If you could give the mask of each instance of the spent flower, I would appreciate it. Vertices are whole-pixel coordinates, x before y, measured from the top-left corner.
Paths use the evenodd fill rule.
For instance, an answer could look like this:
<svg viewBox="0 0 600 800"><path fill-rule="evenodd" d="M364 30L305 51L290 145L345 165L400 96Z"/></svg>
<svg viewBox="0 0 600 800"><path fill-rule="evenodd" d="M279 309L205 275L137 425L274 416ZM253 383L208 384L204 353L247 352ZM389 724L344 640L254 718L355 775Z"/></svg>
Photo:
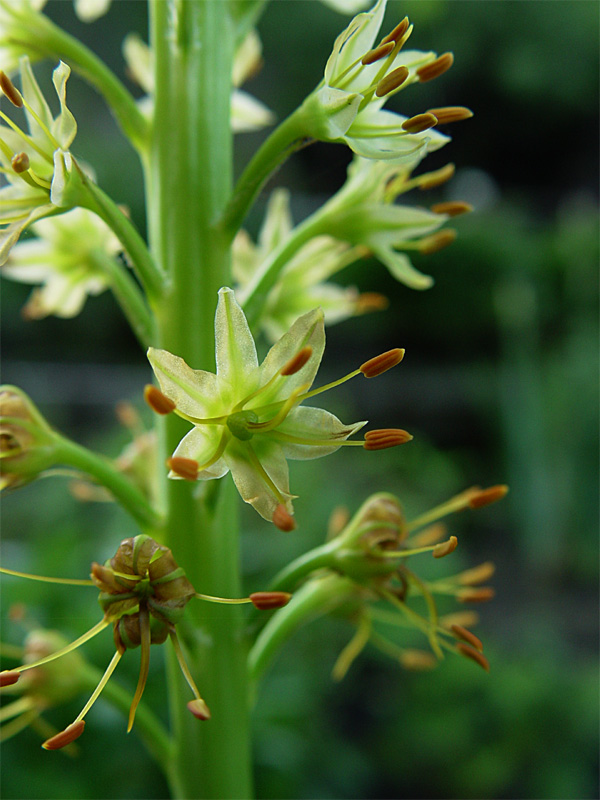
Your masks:
<svg viewBox="0 0 600 800"><path fill-rule="evenodd" d="M405 351L396 349L366 362L343 379L310 391L324 351L325 337L322 310L316 309L299 318L272 348L259 367L255 344L245 317L230 288L222 288L219 293L215 322L217 374L190 368L181 358L163 350L149 349L148 356L161 390L147 386L146 398L152 408L162 414L173 412L195 426L182 440L169 460L170 477L194 481L222 478L229 470L243 500L253 506L260 515L286 529L291 529L293 508L286 459L314 459L333 453L343 445L360 446L370 450L402 444L412 438L406 431L393 429L380 440L377 431L368 432L363 441L346 441L367 422L345 425L331 413L319 408L300 406L303 402L359 374L372 378L400 362Z"/></svg>
<svg viewBox="0 0 600 800"><path fill-rule="evenodd" d="M46 740L42 746L48 750L62 749L83 734L86 715L100 695L126 650L141 647L140 675L129 712L128 731L132 728L137 708L141 700L148 676L151 644L163 644L169 637L183 674L194 696L186 706L197 719L210 720L210 710L200 694L188 667L176 629L188 602L195 597L209 602L241 604L251 603L260 610L282 608L292 596L285 592L256 592L245 598L221 598L197 593L173 557L171 550L143 534L122 541L114 556L103 564L92 563L91 580L53 579L0 568L1 573L45 582L97 587L100 591L99 602L103 612L103 619L73 642L43 654L17 667L0 673L0 685L9 687L17 684L22 673L45 668L59 658L70 662L75 650L111 625L116 651L101 679L79 715L66 729ZM64 672L66 662L62 660L63 676L68 685L70 671Z"/></svg>

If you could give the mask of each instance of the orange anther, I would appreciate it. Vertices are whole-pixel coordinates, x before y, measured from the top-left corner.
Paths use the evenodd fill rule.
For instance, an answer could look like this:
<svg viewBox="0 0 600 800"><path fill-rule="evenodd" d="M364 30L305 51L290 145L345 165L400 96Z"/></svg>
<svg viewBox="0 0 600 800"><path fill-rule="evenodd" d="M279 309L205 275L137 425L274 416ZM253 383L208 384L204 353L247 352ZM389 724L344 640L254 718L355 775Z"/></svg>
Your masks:
<svg viewBox="0 0 600 800"><path fill-rule="evenodd" d="M166 460L166 464L175 474L184 479L190 481L196 481L198 477L198 462L192 459L177 457L172 457Z"/></svg>
<svg viewBox="0 0 600 800"><path fill-rule="evenodd" d="M436 214L441 214L453 217L468 213L472 211L474 207L470 204L462 201L450 201L435 204L431 206L431 211Z"/></svg>
<svg viewBox="0 0 600 800"><path fill-rule="evenodd" d="M400 66L381 79L377 85L376 91L375 93L377 97L382 97L399 88L407 79L409 75L409 70L404 66Z"/></svg>
<svg viewBox="0 0 600 800"><path fill-rule="evenodd" d="M430 255L437 252L453 243L455 241L457 234L455 230L449 228L441 230L421 240L419 244L419 251L425 255Z"/></svg>
<svg viewBox="0 0 600 800"><path fill-rule="evenodd" d="M448 70L452 66L454 59L452 52L447 52L428 64L425 65L417 69L417 75L421 83L422 82L426 82L438 77Z"/></svg>
<svg viewBox="0 0 600 800"><path fill-rule="evenodd" d="M469 506L474 509L483 507L502 499L507 493L509 489L507 485L496 485L480 491L470 499Z"/></svg>
<svg viewBox="0 0 600 800"><path fill-rule="evenodd" d="M78 738L83 733L85 726L85 720L80 720L73 723L64 730L45 741L42 745L43 748L47 750L55 750L60 749L71 743Z"/></svg>
<svg viewBox="0 0 600 800"><path fill-rule="evenodd" d="M463 626L454 623L451 627L452 632L459 638L468 643L476 649L483 652L483 643L473 633Z"/></svg>
<svg viewBox="0 0 600 800"><path fill-rule="evenodd" d="M382 44L366 53L360 62L364 65L369 65L389 55L395 46L395 42L389 40L389 42Z"/></svg>
<svg viewBox="0 0 600 800"><path fill-rule="evenodd" d="M296 524L294 518L289 513L283 504L279 504L274 511L272 519L274 525L279 529L285 532L290 532L296 528Z"/></svg>
<svg viewBox="0 0 600 800"><path fill-rule="evenodd" d="M145 400L152 410L161 415L165 415L171 413L176 407L174 402L153 385L150 384L145 386L144 391L144 398Z"/></svg>
<svg viewBox="0 0 600 800"><path fill-rule="evenodd" d="M458 643L456 646L457 651L464 656L472 660L488 672L490 671L490 666L488 660L479 651L467 644Z"/></svg>
<svg viewBox="0 0 600 800"><path fill-rule="evenodd" d="M428 112L436 116L440 125L465 120L473 116L473 112L469 109L465 107L455 106L447 106L449 107L444 107L429 109Z"/></svg>
<svg viewBox="0 0 600 800"><path fill-rule="evenodd" d="M292 596L290 593L279 591L260 591L249 594L249 597L255 607L260 610L266 610L277 609L287 605Z"/></svg>
<svg viewBox="0 0 600 800"><path fill-rule="evenodd" d="M15 173L21 174L27 171L30 167L30 159L26 152L21 152L14 155L11 160L11 165Z"/></svg>
<svg viewBox="0 0 600 800"><path fill-rule="evenodd" d="M388 35L383 38L379 46L381 46L389 42L398 42L404 35L408 29L410 24L408 17L405 17Z"/></svg>
<svg viewBox="0 0 600 800"><path fill-rule="evenodd" d="M404 121L401 126L407 133L412 134L423 132L435 126L438 122L437 117L430 113L423 113L414 116Z"/></svg>
<svg viewBox="0 0 600 800"><path fill-rule="evenodd" d="M0 87L7 98L12 104L19 108L23 107L23 99L20 92L19 92L10 79L4 72L0 70Z"/></svg>
<svg viewBox="0 0 600 800"><path fill-rule="evenodd" d="M457 597L458 601L463 603L470 602L486 602L494 598L495 594L495 590L491 587L480 587L482 588L474 589L468 588L462 589L458 592Z"/></svg>
<svg viewBox="0 0 600 800"><path fill-rule="evenodd" d="M377 376L392 368L401 362L405 354L405 350L401 348L395 348L379 355L363 363L359 368L365 377L372 378Z"/></svg>
<svg viewBox="0 0 600 800"><path fill-rule="evenodd" d="M201 720L206 720L210 719L211 715L210 711L207 705L204 700L200 698L197 698L193 700L188 702L187 705L188 710L197 718Z"/></svg>
<svg viewBox="0 0 600 800"><path fill-rule="evenodd" d="M20 674L18 671L11 670L8 670L0 672L0 687L9 686L15 684L19 680Z"/></svg>
<svg viewBox="0 0 600 800"><path fill-rule="evenodd" d="M407 431L400 429L377 429L379 430L368 431L365 435L364 449L371 451L385 449L401 445L413 439L413 437Z"/></svg>
<svg viewBox="0 0 600 800"><path fill-rule="evenodd" d="M441 558L453 552L457 548L458 541L456 536L451 536L447 541L438 544L433 548L432 554L434 558Z"/></svg>

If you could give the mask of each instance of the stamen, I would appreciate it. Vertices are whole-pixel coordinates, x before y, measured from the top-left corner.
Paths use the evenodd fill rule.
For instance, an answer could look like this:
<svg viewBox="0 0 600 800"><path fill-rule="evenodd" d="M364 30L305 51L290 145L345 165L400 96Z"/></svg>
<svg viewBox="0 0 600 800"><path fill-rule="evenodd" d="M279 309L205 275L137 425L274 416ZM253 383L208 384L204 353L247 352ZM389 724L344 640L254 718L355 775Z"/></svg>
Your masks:
<svg viewBox="0 0 600 800"><path fill-rule="evenodd" d="M396 43L403 37L410 25L407 15L388 35L383 38L379 46L380 47L388 42L392 42Z"/></svg>
<svg viewBox="0 0 600 800"><path fill-rule="evenodd" d="M428 112L436 116L440 125L464 120L473 117L473 112L469 109L465 107L455 106L449 107L444 107L429 109Z"/></svg>
<svg viewBox="0 0 600 800"><path fill-rule="evenodd" d="M428 64L425 65L417 69L417 75L421 83L435 79L447 71L452 66L454 59L452 52L447 52Z"/></svg>
<svg viewBox="0 0 600 800"><path fill-rule="evenodd" d="M455 624L463 627L476 625L479 621L479 616L476 612L470 611L460 611L441 616L439 620L440 626L449 630Z"/></svg>
<svg viewBox="0 0 600 800"><path fill-rule="evenodd" d="M481 587L477 589L466 588L458 591L457 596L458 601L463 603L470 602L485 602L489 601L495 597L495 590L491 587Z"/></svg>
<svg viewBox="0 0 600 800"><path fill-rule="evenodd" d="M0 567L0 573L42 582L65 585L92 586L94 585L93 581L84 579L61 579L35 575Z"/></svg>
<svg viewBox="0 0 600 800"><path fill-rule="evenodd" d="M457 576L457 582L464 586L473 586L484 582L494 575L495 570L495 566L493 562L485 562L475 567L464 571Z"/></svg>
<svg viewBox="0 0 600 800"><path fill-rule="evenodd" d="M285 505L281 503L276 508L273 514L272 521L277 528L285 532L292 532L296 527L296 522L286 509Z"/></svg>
<svg viewBox="0 0 600 800"><path fill-rule="evenodd" d="M360 619L356 633L340 654L332 670L332 678L337 681L342 680L347 673L350 667L354 661L362 651L368 642L371 634L371 619L364 613Z"/></svg>
<svg viewBox="0 0 600 800"><path fill-rule="evenodd" d="M91 708L108 682L121 658L124 651L120 649L116 651L102 677L91 696L74 722L73 725L80 723Z"/></svg>
<svg viewBox="0 0 600 800"><path fill-rule="evenodd" d="M360 366L359 370L366 378L372 378L382 374L386 371L392 368L401 362L405 354L405 350L400 348L395 348L379 355L365 362Z"/></svg>
<svg viewBox="0 0 600 800"><path fill-rule="evenodd" d="M463 626L454 623L451 627L452 632L459 638L463 640L479 651L483 651L483 643L473 633Z"/></svg>
<svg viewBox="0 0 600 800"><path fill-rule="evenodd" d="M139 618L141 649L140 672L135 694L130 707L127 730L128 734L131 730L134 722L136 710L141 700L146 683L149 671L150 655L150 625L148 609L140 604Z"/></svg>
<svg viewBox="0 0 600 800"><path fill-rule="evenodd" d="M430 653L426 651L414 649L404 650L399 657L400 664L406 669L413 671L420 671L433 669L436 666L437 662L434 656Z"/></svg>
<svg viewBox="0 0 600 800"><path fill-rule="evenodd" d="M356 302L356 313L366 313L379 310L385 310L389 305L389 300L385 295L375 292L364 292L359 295Z"/></svg>
<svg viewBox="0 0 600 800"><path fill-rule="evenodd" d="M198 462L192 459L177 457L171 457L166 460L166 464L175 474L184 479L193 482L197 480L199 471L199 466Z"/></svg>
<svg viewBox="0 0 600 800"><path fill-rule="evenodd" d="M277 609L283 607L288 603L292 596L290 593L279 591L262 591L260 592L255 592L250 594L249 597L254 606L259 610L266 610Z"/></svg>
<svg viewBox="0 0 600 800"><path fill-rule="evenodd" d="M375 92L376 97L382 97L394 91L404 84L409 76L409 70L404 66L400 66L381 79L377 85Z"/></svg>
<svg viewBox="0 0 600 800"><path fill-rule="evenodd" d="M170 627L169 633L180 667L184 676L194 695L194 700L189 702L187 706L191 713L198 718L205 720L210 719L211 714L207 705L201 696L188 667L178 638L174 627Z"/></svg>
<svg viewBox="0 0 600 800"><path fill-rule="evenodd" d="M452 178L455 173L455 166L452 162L437 170L433 171L422 176L418 180L418 185L420 190L427 190L438 187Z"/></svg>
<svg viewBox="0 0 600 800"><path fill-rule="evenodd" d="M4 72L0 70L0 87L7 98L12 104L18 108L23 108L23 98L21 94L14 85L8 76Z"/></svg>
<svg viewBox="0 0 600 800"><path fill-rule="evenodd" d="M371 451L385 449L401 445L413 439L413 436L406 431L401 429L380 429L378 430L368 431L365 435L365 440L363 445L365 450Z"/></svg>
<svg viewBox="0 0 600 800"><path fill-rule="evenodd" d="M309 344L301 349L298 353L289 360L280 371L280 376L290 376L300 371L309 360L313 352L313 349Z"/></svg>
<svg viewBox="0 0 600 800"><path fill-rule="evenodd" d="M285 419L293 408L309 395L302 395L311 385L307 383L295 389L281 407L274 417L267 421L254 423L248 421L248 430L254 432L264 432L272 430L279 426Z"/></svg>
<svg viewBox="0 0 600 800"><path fill-rule="evenodd" d="M430 255L437 252L453 243L456 240L457 232L453 229L448 228L437 232L421 240L418 246L418 251L424 255Z"/></svg>
<svg viewBox="0 0 600 800"><path fill-rule="evenodd" d="M409 543L412 546L419 547L436 544L446 536L447 532L447 527L442 523L436 523L424 529L414 536L410 538Z"/></svg>
<svg viewBox="0 0 600 800"><path fill-rule="evenodd" d="M441 558L446 556L453 552L456 548L458 543L456 536L451 536L447 541L436 545L434 549L432 554L434 558Z"/></svg>
<svg viewBox="0 0 600 800"><path fill-rule="evenodd" d="M414 116L404 121L401 126L403 130L410 134L420 133L429 129L438 124L438 119L432 113L423 113Z"/></svg>
<svg viewBox="0 0 600 800"><path fill-rule="evenodd" d="M55 750L60 749L71 743L81 736L85 727L85 720L80 720L71 724L66 729L47 740L41 746L46 750Z"/></svg>
<svg viewBox="0 0 600 800"><path fill-rule="evenodd" d="M19 680L20 674L17 670L6 670L1 672L0 673L0 687L9 686L15 684Z"/></svg>
<svg viewBox="0 0 600 800"><path fill-rule="evenodd" d="M488 660L476 649L466 644L459 643L456 646L457 651L462 655L472 660L481 666L485 671L490 672L490 666Z"/></svg>
<svg viewBox="0 0 600 800"><path fill-rule="evenodd" d="M144 391L144 398L145 400L152 410L161 415L166 415L175 410L176 406L174 402L153 385L150 384L145 386Z"/></svg>
<svg viewBox="0 0 600 800"><path fill-rule="evenodd" d="M503 498L507 493L510 488L506 485L497 485L481 491L470 499L469 506L474 509L480 508L493 503Z"/></svg>
<svg viewBox="0 0 600 800"><path fill-rule="evenodd" d="M203 720L208 720L211 716L210 711L207 705L203 699L198 697L198 698L188 702L187 707L192 714L197 718Z"/></svg>
<svg viewBox="0 0 600 800"><path fill-rule="evenodd" d="M378 61L390 54L395 47L395 41L390 41L381 44L377 47L367 52L360 61L364 65L369 65Z"/></svg>
<svg viewBox="0 0 600 800"><path fill-rule="evenodd" d="M29 156L24 151L13 156L11 160L11 165L15 173L20 174L26 172L30 167L30 161Z"/></svg>
<svg viewBox="0 0 600 800"><path fill-rule="evenodd" d="M432 205L430 209L433 213L446 215L450 217L458 216L472 211L474 207L470 204L462 201L452 201L448 202L444 202Z"/></svg>

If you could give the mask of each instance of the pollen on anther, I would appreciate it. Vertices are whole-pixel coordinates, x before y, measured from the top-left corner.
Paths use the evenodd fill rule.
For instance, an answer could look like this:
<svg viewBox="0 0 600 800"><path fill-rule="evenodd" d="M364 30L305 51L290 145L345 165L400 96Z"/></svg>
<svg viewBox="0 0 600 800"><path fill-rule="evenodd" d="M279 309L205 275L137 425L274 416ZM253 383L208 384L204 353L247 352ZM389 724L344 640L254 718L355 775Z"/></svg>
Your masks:
<svg viewBox="0 0 600 800"><path fill-rule="evenodd" d="M19 108L23 107L23 99L20 92L19 92L10 79L4 72L0 70L0 87L7 98L13 105Z"/></svg>
<svg viewBox="0 0 600 800"><path fill-rule="evenodd" d="M452 632L460 639L466 642L479 651L483 651L483 645L479 638L466 628L457 624L453 624L451 627Z"/></svg>
<svg viewBox="0 0 600 800"><path fill-rule="evenodd" d="M390 42L397 43L404 35L408 29L410 24L408 17L405 17L388 35L383 38L379 47Z"/></svg>
<svg viewBox="0 0 600 800"><path fill-rule="evenodd" d="M430 209L433 213L446 215L450 217L458 216L472 211L474 207L470 204L462 201L451 201L447 202L443 202L432 205Z"/></svg>
<svg viewBox="0 0 600 800"><path fill-rule="evenodd" d="M452 52L447 52L428 64L425 65L417 69L417 75L421 83L435 79L447 71L452 66L454 59Z"/></svg>
<svg viewBox="0 0 600 800"><path fill-rule="evenodd" d="M413 439L413 436L406 431L401 429L379 429L377 430L369 431L365 434L364 449L370 451L386 449L404 444Z"/></svg>
<svg viewBox="0 0 600 800"><path fill-rule="evenodd" d="M401 348L395 348L379 355L363 363L359 368L365 377L372 378L382 374L395 366L401 362L405 354L405 350Z"/></svg>
<svg viewBox="0 0 600 800"><path fill-rule="evenodd" d="M485 656L473 647L467 644L458 643L456 646L457 651L462 655L472 660L479 665L486 671L489 672L490 668L489 662Z"/></svg>
<svg viewBox="0 0 600 800"><path fill-rule="evenodd" d="M19 680L20 674L18 671L13 670L9 671L0 672L0 687L9 686L15 684Z"/></svg>
<svg viewBox="0 0 600 800"><path fill-rule="evenodd" d="M473 117L473 112L469 109L465 107L455 106L447 106L449 107L444 107L428 109L428 113L435 115L440 125L447 124L468 119Z"/></svg>
<svg viewBox="0 0 600 800"><path fill-rule="evenodd" d="M207 720L211 718L211 714L209 709L205 701L200 698L197 698L193 700L188 702L187 705L188 710L198 719L203 720Z"/></svg>
<svg viewBox="0 0 600 800"><path fill-rule="evenodd" d="M300 371L306 364L310 358L313 352L312 346L308 345L300 350L288 361L280 371L280 376L290 376Z"/></svg>
<svg viewBox="0 0 600 800"><path fill-rule="evenodd" d="M249 594L249 597L253 605L259 610L266 610L277 609L283 607L288 603L292 596L290 593L279 591L260 591Z"/></svg>
<svg viewBox="0 0 600 800"><path fill-rule="evenodd" d="M196 481L198 477L198 462L194 460L180 457L172 457L166 460L166 464L175 474L184 479L190 481Z"/></svg>
<svg viewBox="0 0 600 800"><path fill-rule="evenodd" d="M480 491L469 500L469 506L474 509L480 508L498 501L506 495L508 491L508 486L504 485L497 485Z"/></svg>
<svg viewBox="0 0 600 800"><path fill-rule="evenodd" d="M152 384L147 384L144 389L144 398L145 400L152 410L161 415L166 415L172 412L176 407L175 403Z"/></svg>
<svg viewBox="0 0 600 800"><path fill-rule="evenodd" d="M377 97L382 97L399 88L407 79L409 75L408 67L400 66L381 79L377 85L376 91L375 93Z"/></svg>
<svg viewBox="0 0 600 800"><path fill-rule="evenodd" d="M26 152L21 152L14 155L11 160L11 166L15 173L21 174L29 170L30 164L30 159Z"/></svg>
<svg viewBox="0 0 600 800"><path fill-rule="evenodd" d="M432 554L434 558L441 558L446 556L453 552L457 548L458 541L456 536L451 536L447 541L438 544L433 548Z"/></svg>
<svg viewBox="0 0 600 800"><path fill-rule="evenodd" d="M406 133L413 134L423 132L433 127L438 124L438 120L436 116L430 113L423 113L414 116L404 121L401 126Z"/></svg>
<svg viewBox="0 0 600 800"><path fill-rule="evenodd" d="M273 524L279 529L285 532L292 532L296 527L296 523L293 517L289 513L283 504L279 504L274 511L272 519Z"/></svg>
<svg viewBox="0 0 600 800"><path fill-rule="evenodd" d="M85 721L82 719L73 723L59 733L45 741L42 745L43 748L47 750L55 750L63 748L80 737L84 730L85 726Z"/></svg>
<svg viewBox="0 0 600 800"><path fill-rule="evenodd" d="M364 55L361 61L362 65L369 65L378 61L386 57L395 48L395 42L389 41L371 50Z"/></svg>

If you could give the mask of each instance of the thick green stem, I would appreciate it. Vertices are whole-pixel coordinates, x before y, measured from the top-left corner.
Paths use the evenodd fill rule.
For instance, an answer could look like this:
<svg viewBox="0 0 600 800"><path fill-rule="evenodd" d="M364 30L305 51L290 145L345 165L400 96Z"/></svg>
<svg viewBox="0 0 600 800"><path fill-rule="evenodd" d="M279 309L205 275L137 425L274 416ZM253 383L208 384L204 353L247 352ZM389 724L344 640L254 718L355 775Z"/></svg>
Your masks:
<svg viewBox="0 0 600 800"><path fill-rule="evenodd" d="M151 42L155 53L156 111L147 171L149 240L154 258L169 278L167 289L157 308L158 345L183 358L194 368L214 369L214 316L219 288L230 283L229 243L216 225L230 196L232 179L232 144L229 119L233 50L235 31L229 3L194 0L151 0ZM193 698L174 658L169 663L169 699L175 741L174 760L169 778L174 796L181 798L252 798L246 659L240 607L225 605L206 608L191 605L178 629L188 664L213 717L203 722L190 715L185 704ZM238 498L229 477L202 485L163 479L163 496L167 520L165 540L198 592L223 596L240 597ZM172 415L161 421L161 464L171 455L188 426Z"/></svg>

